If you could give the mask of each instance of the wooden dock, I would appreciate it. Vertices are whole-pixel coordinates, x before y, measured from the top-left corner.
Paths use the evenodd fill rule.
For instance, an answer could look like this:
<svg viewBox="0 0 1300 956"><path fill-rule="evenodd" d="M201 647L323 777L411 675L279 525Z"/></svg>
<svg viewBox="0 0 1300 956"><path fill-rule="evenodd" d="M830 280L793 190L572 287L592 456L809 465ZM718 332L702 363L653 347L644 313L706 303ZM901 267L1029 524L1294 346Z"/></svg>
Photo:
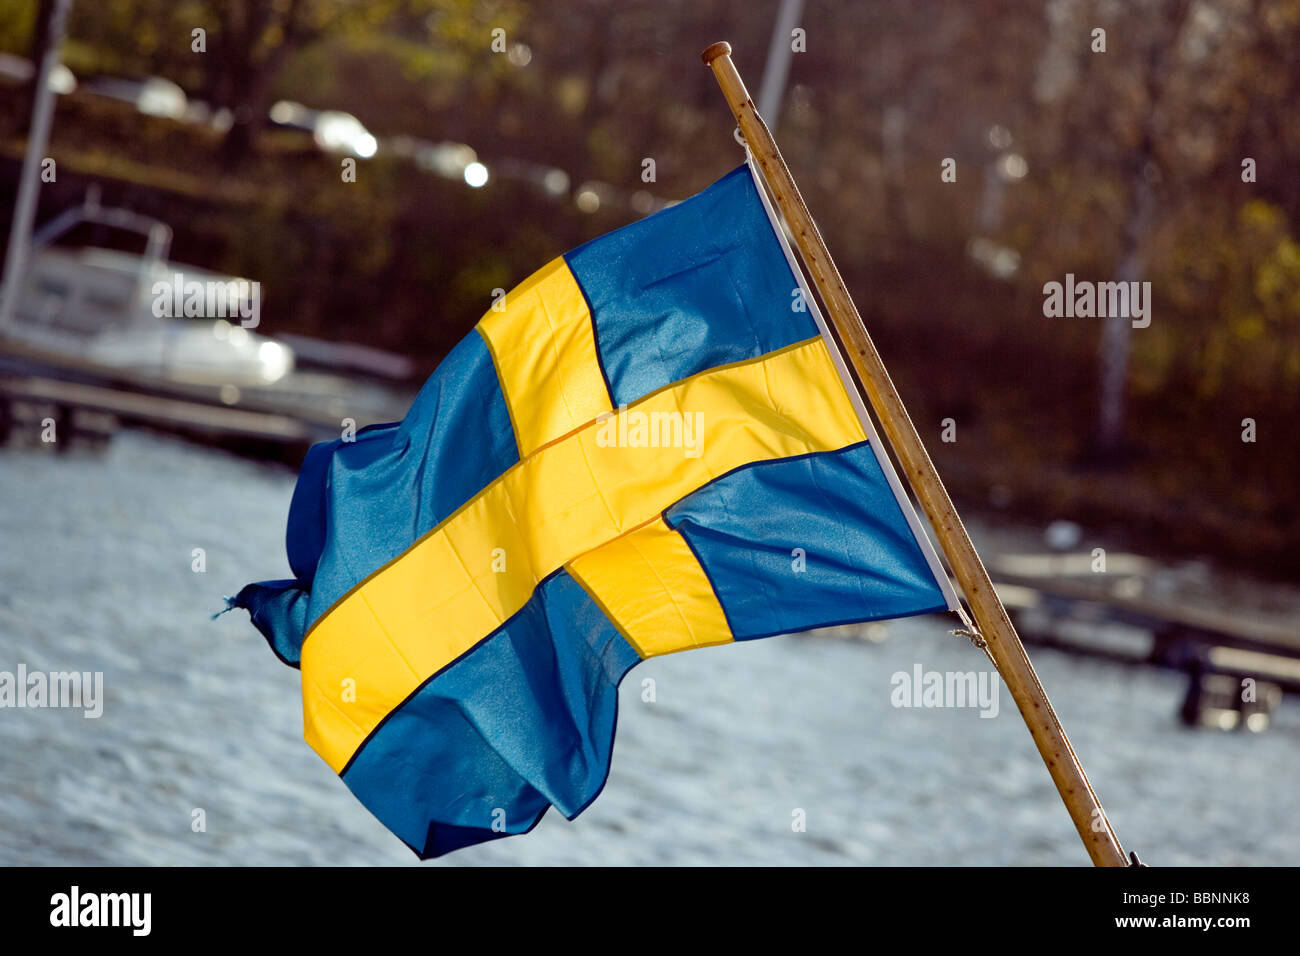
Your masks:
<svg viewBox="0 0 1300 956"><path fill-rule="evenodd" d="M108 368L70 356L54 355L7 340L0 347L0 443L38 435L43 422L52 418L58 438L55 446L63 452L87 440L105 442L120 425L149 427L212 444L233 446L262 455L296 462L312 443L339 437L346 428L399 419L405 412L406 398L372 388L362 392L344 377L317 373L295 374L273 385L239 386L221 382L181 381L145 372Z"/></svg>
<svg viewBox="0 0 1300 956"><path fill-rule="evenodd" d="M1008 572L992 561L994 583L1025 640L1071 652L1133 664L1151 665L1178 670L1188 675L1188 688L1180 713L1185 724L1260 730L1268 725L1268 715L1280 700L1282 691L1300 691L1300 622L1246 613L1230 613L1142 595L1128 595L1094 582L1065 577ZM1050 569L1054 555L1042 555L1041 568ZM1141 578L1128 578L1140 591ZM1111 583L1124 577L1110 575ZM1107 575L1096 575L1104 583Z"/></svg>
<svg viewBox="0 0 1300 956"><path fill-rule="evenodd" d="M0 400L7 409L18 403L53 405L58 409L62 420L69 421L79 410L108 415L123 423L158 427L214 436L236 436L291 444L309 440L309 430L302 421L288 416L219 406L190 401L137 394L101 387L35 377L0 376ZM13 415L0 412L0 443L6 439L13 422Z"/></svg>

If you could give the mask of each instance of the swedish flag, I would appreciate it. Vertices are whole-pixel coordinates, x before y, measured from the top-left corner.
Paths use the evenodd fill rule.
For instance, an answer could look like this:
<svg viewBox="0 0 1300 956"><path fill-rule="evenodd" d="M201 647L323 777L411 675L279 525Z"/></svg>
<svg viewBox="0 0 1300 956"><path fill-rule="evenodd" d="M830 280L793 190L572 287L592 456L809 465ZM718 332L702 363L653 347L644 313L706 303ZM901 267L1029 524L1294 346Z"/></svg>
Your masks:
<svg viewBox="0 0 1300 956"><path fill-rule="evenodd" d="M571 820L597 796L609 771L620 679L650 656L832 625L923 613L955 606L955 598L860 404L845 386L847 373L750 168L743 165L701 193L553 260L505 296L439 365L402 421L314 447L305 460L290 509L286 547L294 579L247 585L236 597L283 661L301 669L306 739L369 809L422 858L533 828L552 804Z"/></svg>

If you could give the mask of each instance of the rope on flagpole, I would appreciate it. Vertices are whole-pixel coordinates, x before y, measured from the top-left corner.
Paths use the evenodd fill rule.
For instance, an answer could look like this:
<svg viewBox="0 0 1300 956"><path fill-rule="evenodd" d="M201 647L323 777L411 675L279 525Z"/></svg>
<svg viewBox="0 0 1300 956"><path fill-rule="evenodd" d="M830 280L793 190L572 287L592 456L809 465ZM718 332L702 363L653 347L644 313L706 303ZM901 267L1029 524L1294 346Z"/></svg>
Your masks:
<svg viewBox="0 0 1300 956"><path fill-rule="evenodd" d="M967 638L974 647L982 651L996 670L997 662L993 655L985 638L962 604L958 602L957 606L953 609L962 621L962 627L950 629L949 634L953 636Z"/></svg>

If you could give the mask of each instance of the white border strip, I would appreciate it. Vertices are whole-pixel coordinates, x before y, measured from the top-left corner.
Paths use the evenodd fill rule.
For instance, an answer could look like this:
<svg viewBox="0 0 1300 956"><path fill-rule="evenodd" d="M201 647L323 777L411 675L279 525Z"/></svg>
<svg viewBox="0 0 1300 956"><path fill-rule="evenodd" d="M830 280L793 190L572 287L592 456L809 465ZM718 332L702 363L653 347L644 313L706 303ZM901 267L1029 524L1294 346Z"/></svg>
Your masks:
<svg viewBox="0 0 1300 956"><path fill-rule="evenodd" d="M964 610L949 578L878 436L871 418L854 384L841 351L830 334L829 329L767 195L761 175L754 165L752 156L746 147L746 163L773 230L802 293L805 303L811 312L860 421L869 439L869 443L939 587L947 602L949 610L964 615Z"/></svg>

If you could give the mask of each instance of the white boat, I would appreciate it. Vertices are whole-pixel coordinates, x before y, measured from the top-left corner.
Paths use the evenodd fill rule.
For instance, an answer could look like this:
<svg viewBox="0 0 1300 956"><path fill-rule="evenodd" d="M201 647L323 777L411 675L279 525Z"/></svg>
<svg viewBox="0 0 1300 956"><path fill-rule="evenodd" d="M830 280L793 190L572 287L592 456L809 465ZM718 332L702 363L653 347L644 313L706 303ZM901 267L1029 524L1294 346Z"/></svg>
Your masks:
<svg viewBox="0 0 1300 956"><path fill-rule="evenodd" d="M186 383L245 386L267 385L280 380L294 368L293 350L251 330L247 312L260 313L260 287L253 281L167 260L172 231L165 223L125 210L102 207L92 192L85 203L60 215L34 234L30 259L11 321L0 330L0 352L7 346L30 356L69 359L110 370L129 371ZM147 245L143 255L97 247L57 248L52 243L85 222L146 235ZM191 295L195 290L208 290L206 300Z"/></svg>

